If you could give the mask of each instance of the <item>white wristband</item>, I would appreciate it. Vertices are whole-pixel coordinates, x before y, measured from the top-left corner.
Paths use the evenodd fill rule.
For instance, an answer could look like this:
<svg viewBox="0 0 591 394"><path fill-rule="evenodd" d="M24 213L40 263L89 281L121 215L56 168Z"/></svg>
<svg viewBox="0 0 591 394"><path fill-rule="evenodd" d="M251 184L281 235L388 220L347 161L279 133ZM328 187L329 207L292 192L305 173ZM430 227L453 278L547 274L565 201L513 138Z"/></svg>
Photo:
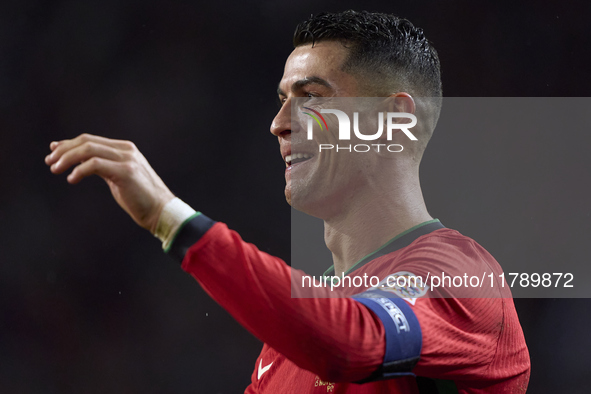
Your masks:
<svg viewBox="0 0 591 394"><path fill-rule="evenodd" d="M177 197L167 203L164 207L159 218L154 235L162 241L162 247L166 252L170 248L171 244L182 225L189 219L197 215L197 212Z"/></svg>

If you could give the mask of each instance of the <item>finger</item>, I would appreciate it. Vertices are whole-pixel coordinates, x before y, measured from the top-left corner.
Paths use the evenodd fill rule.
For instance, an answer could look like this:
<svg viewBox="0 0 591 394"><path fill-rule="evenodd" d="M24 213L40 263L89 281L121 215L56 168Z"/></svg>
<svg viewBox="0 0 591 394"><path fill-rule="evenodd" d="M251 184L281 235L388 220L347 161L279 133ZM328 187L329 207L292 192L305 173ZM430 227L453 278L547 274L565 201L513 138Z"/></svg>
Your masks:
<svg viewBox="0 0 591 394"><path fill-rule="evenodd" d="M93 175L97 175L106 180L113 180L122 178L125 171L130 172L129 165L97 157L94 157L75 167L71 174L67 176L67 181L72 184L76 184L86 177Z"/></svg>
<svg viewBox="0 0 591 394"><path fill-rule="evenodd" d="M91 142L108 146L118 149L127 150L135 149L135 145L129 141L109 139L107 138L89 134L82 134L75 138L70 140L55 141L50 144L50 150L53 145L53 152L46 157L45 160L46 164L51 165L58 161L63 154L68 151L87 142Z"/></svg>
<svg viewBox="0 0 591 394"><path fill-rule="evenodd" d="M89 134L82 134L75 138L70 140L55 141L50 144L50 150L53 146L53 152L48 155L45 159L46 165L52 165L59 160L64 153L76 147L88 142L109 146L116 149L127 150L132 150L136 149L134 144L132 142L123 140L116 140Z"/></svg>
<svg viewBox="0 0 591 394"><path fill-rule="evenodd" d="M51 166L51 171L55 174L59 174L63 172L73 165L83 162L93 157L97 157L113 161L122 161L128 157L128 152L115 149L109 146L99 144L92 142L87 142L70 150L69 150L63 154L59 160Z"/></svg>

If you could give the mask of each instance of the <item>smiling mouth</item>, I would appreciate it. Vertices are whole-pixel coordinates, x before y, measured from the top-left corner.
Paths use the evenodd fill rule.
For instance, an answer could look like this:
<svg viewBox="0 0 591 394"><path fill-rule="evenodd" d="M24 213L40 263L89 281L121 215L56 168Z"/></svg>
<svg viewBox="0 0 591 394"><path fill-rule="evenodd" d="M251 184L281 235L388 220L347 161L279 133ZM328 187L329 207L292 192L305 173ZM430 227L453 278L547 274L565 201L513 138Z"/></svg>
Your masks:
<svg viewBox="0 0 591 394"><path fill-rule="evenodd" d="M306 161L310 159L314 156L313 154L303 153L296 153L294 154L288 155L285 157L285 161L287 165L288 166L292 166L292 165Z"/></svg>

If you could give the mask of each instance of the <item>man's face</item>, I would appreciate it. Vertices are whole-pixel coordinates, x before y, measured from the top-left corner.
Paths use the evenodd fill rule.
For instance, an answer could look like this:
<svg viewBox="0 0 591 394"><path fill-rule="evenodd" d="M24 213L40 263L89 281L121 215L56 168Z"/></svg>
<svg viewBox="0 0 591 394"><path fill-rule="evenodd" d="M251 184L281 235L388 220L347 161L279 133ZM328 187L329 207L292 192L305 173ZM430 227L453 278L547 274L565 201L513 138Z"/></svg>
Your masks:
<svg viewBox="0 0 591 394"><path fill-rule="evenodd" d="M339 159L328 151L318 152L318 141L307 141L305 137L305 125L294 121L292 129L292 102L295 98L316 97L354 97L358 95L358 81L351 75L341 70L347 55L347 49L340 42L326 41L310 45L296 47L287 60L283 76L279 84L278 93L282 105L271 126L271 133L278 137L282 156L286 162L286 184L285 193L287 201L293 206L315 216L319 216L317 211L324 211L325 205L334 203L334 197L340 194L351 181L351 173L341 166L347 161L343 154L339 154ZM297 140L297 152L291 152L296 145ZM304 151L304 157L295 157Z"/></svg>

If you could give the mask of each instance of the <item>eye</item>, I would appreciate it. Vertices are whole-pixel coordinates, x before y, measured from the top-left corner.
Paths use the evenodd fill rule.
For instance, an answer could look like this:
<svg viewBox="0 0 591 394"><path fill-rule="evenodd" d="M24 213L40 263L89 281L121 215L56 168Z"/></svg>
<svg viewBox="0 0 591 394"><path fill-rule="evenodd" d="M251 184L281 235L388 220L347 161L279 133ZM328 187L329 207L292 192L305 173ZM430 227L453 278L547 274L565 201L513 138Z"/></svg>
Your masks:
<svg viewBox="0 0 591 394"><path fill-rule="evenodd" d="M323 96L322 95L312 91L310 92L304 92L302 96L303 97L303 101L306 102L306 105L311 106L319 105L318 104L321 100Z"/></svg>

